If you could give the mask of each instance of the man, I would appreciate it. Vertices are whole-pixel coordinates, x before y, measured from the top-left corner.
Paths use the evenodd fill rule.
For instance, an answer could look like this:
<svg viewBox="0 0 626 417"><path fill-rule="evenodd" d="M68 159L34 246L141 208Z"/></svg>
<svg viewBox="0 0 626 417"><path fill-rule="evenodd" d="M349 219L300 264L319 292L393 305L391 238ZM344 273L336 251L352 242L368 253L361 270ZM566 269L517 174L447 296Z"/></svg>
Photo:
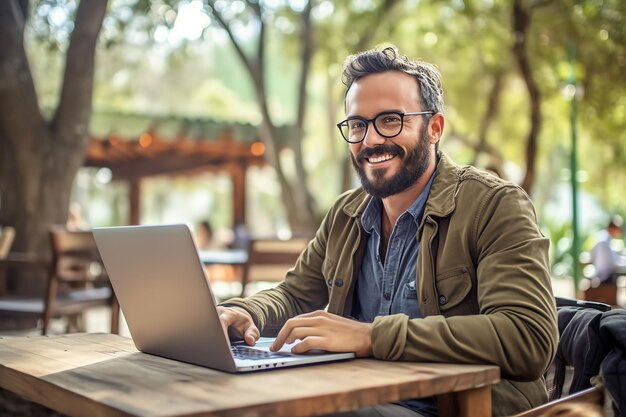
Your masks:
<svg viewBox="0 0 626 417"><path fill-rule="evenodd" d="M601 282L615 282L620 275L626 275L626 258L612 247L612 241L621 237L621 232L622 220L620 216L614 216L607 226L606 230L601 231L598 236L598 240L591 252L592 261L596 270L596 275Z"/></svg>
<svg viewBox="0 0 626 417"><path fill-rule="evenodd" d="M287 342L302 341L292 349L296 354L312 349L356 352L357 356L389 360L494 364L500 366L504 380L493 389L494 415L510 415L537 405L548 399L541 376L554 356L558 337L555 310L548 269L548 241L539 231L531 201L520 188L474 168L456 166L445 153L437 151L445 120L440 75L432 65L408 60L392 47L379 51L369 51L347 58L344 70L346 120L337 125L348 144L353 163L363 186L340 196L296 264L279 286L245 299L231 299L218 311L231 336L242 337L252 346L261 332L268 335L278 333L274 351ZM375 416L428 416L437 414L435 399L421 399L365 409L342 415Z"/></svg>

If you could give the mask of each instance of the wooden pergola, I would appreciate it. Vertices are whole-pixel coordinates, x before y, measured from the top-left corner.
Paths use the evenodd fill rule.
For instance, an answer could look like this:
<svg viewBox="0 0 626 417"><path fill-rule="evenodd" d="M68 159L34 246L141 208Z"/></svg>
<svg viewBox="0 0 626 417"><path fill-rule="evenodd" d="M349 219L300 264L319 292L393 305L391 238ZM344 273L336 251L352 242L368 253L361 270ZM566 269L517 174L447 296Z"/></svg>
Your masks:
<svg viewBox="0 0 626 417"><path fill-rule="evenodd" d="M130 224L139 224L141 185L142 179L153 176L162 175L174 176L181 175L193 175L205 172L224 172L230 176L233 186L233 225L245 224L246 202L246 172L248 167L266 164L264 157L265 147L258 139L256 126L228 123L218 123L209 119L186 119L166 117L157 118L140 115L104 115L104 118L114 118L116 122L101 120L103 115L94 114L95 124L104 123L111 132L105 135L99 134L92 121L92 135L88 146L84 163L85 167L105 167L111 169L114 180L121 180L129 182ZM126 118L134 119L134 131L123 133L123 129L115 128Z"/></svg>

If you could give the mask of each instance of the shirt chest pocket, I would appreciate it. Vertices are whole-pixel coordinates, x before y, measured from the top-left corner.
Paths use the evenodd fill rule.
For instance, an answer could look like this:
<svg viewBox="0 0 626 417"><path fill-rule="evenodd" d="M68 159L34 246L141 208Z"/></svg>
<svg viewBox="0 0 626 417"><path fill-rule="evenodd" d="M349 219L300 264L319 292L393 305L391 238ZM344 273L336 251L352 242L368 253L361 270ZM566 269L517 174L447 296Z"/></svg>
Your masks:
<svg viewBox="0 0 626 417"><path fill-rule="evenodd" d="M466 302L472 288L472 282L470 273L467 267L458 267L453 269L437 274L436 278L437 300L441 313L445 316L460 315L465 315L472 314L472 303Z"/></svg>

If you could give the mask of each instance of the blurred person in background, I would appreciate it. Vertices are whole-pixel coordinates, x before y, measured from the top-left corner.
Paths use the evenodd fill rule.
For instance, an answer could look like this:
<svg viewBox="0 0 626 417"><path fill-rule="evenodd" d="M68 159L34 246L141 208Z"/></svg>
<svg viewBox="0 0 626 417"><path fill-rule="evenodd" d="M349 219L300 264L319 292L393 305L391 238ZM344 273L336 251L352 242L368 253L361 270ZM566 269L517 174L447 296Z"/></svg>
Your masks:
<svg viewBox="0 0 626 417"><path fill-rule="evenodd" d="M205 250L219 248L220 245L216 242L212 226L209 222L205 220L198 224L195 230L195 239L198 250Z"/></svg>
<svg viewBox="0 0 626 417"><path fill-rule="evenodd" d="M616 215L611 219L606 228L599 233L597 242L591 251L591 259L596 271L596 275L600 282L616 282L619 276L626 274L626 257L622 255L623 245L616 245L622 237L622 225L623 221L621 217Z"/></svg>

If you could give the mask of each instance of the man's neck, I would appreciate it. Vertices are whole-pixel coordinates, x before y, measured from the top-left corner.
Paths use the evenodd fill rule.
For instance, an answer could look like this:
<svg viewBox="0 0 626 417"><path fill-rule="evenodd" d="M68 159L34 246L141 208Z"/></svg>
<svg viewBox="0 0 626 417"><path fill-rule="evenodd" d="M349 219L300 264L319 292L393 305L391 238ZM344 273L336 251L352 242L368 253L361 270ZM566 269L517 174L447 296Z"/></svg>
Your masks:
<svg viewBox="0 0 626 417"><path fill-rule="evenodd" d="M436 166L434 159L422 176L411 186L402 192L382 199L383 212L382 213L382 224L383 234L388 238L392 229L400 215L406 211L416 200L424 190L435 170ZM386 233L388 230L389 234Z"/></svg>

